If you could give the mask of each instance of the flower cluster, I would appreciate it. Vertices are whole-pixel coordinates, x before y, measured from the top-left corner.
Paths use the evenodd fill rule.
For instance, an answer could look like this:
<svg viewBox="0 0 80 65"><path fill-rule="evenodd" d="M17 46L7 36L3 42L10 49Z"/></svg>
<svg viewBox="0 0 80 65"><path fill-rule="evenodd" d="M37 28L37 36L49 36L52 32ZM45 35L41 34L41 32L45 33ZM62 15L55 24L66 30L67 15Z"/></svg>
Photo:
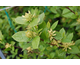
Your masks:
<svg viewBox="0 0 80 65"><path fill-rule="evenodd" d="M28 30L25 32L27 37L30 38L32 38L32 31Z"/></svg>
<svg viewBox="0 0 80 65"><path fill-rule="evenodd" d="M63 48L63 50L67 51L67 49L71 49L70 45L71 46L75 44L73 41L70 43L62 43L62 45L61 45Z"/></svg>
<svg viewBox="0 0 80 65"><path fill-rule="evenodd" d="M32 30L32 27L28 25L26 29L28 30Z"/></svg>
<svg viewBox="0 0 80 65"><path fill-rule="evenodd" d="M52 29L50 29L49 31L48 29L49 35L49 37L51 41L53 41L51 40L55 37L52 37L56 35L57 34L53 34L57 31L52 31Z"/></svg>
<svg viewBox="0 0 80 65"><path fill-rule="evenodd" d="M37 36L37 33L30 30L28 30L25 32L27 37L30 38Z"/></svg>
<svg viewBox="0 0 80 65"><path fill-rule="evenodd" d="M31 46L30 48L29 46L26 50L29 52L32 50Z"/></svg>
<svg viewBox="0 0 80 65"><path fill-rule="evenodd" d="M58 42L59 44L59 42L52 38L55 38L53 36L57 35L54 33L57 31L52 31L52 29L50 29L49 31L48 29L49 35L49 39L50 37L51 44L56 45L58 48L59 46Z"/></svg>
<svg viewBox="0 0 80 65"><path fill-rule="evenodd" d="M75 44L73 41L70 43L65 43L60 41L62 40L56 40L53 36L57 35L54 33L57 31L52 31L52 29L50 29L50 32L48 29L49 35L49 37L52 45L56 45L58 47L62 47L63 49L63 50L67 51L67 49L71 49L70 45L71 46Z"/></svg>
<svg viewBox="0 0 80 65"><path fill-rule="evenodd" d="M6 42L5 48L7 48L11 47L11 44L7 43Z"/></svg>
<svg viewBox="0 0 80 65"><path fill-rule="evenodd" d="M58 41L54 40L52 40L51 44L56 45L58 48L59 46Z"/></svg>
<svg viewBox="0 0 80 65"><path fill-rule="evenodd" d="M23 19L24 17L26 21L31 21L33 17L33 15L29 12L31 11L27 11L30 13L25 13L25 15L22 15Z"/></svg>

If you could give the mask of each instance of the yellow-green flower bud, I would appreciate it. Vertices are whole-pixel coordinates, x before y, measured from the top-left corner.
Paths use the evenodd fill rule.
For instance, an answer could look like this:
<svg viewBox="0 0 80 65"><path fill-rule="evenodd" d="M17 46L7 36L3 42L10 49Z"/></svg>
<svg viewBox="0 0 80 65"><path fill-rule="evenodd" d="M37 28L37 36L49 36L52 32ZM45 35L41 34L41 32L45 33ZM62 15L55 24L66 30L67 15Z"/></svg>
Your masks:
<svg viewBox="0 0 80 65"><path fill-rule="evenodd" d="M54 39L52 38L54 37L50 37L50 40Z"/></svg>
<svg viewBox="0 0 80 65"><path fill-rule="evenodd" d="M22 15L23 19L24 17L26 21L31 21L33 17L33 15L29 12L31 11L27 11L30 13L25 13L25 15Z"/></svg>
<svg viewBox="0 0 80 65"><path fill-rule="evenodd" d="M25 32L27 37L30 38L32 38L32 34L33 36L32 31L28 30Z"/></svg>
<svg viewBox="0 0 80 65"><path fill-rule="evenodd" d="M51 44L53 44L57 46L58 48L59 46L59 45L57 41L56 40L52 40Z"/></svg>
<svg viewBox="0 0 80 65"><path fill-rule="evenodd" d="M59 43L61 43L61 40L56 41Z"/></svg>
<svg viewBox="0 0 80 65"><path fill-rule="evenodd" d="M35 32L31 32L33 33L33 37L36 37L37 35L37 33Z"/></svg>
<svg viewBox="0 0 80 65"><path fill-rule="evenodd" d="M25 29L30 30L33 28L31 26L26 26L28 27Z"/></svg>
<svg viewBox="0 0 80 65"><path fill-rule="evenodd" d="M71 43L62 43L63 45L62 44L63 50L67 51L67 49L71 49L70 45L71 46L75 44L74 42L73 44L73 40Z"/></svg>
<svg viewBox="0 0 80 65"><path fill-rule="evenodd" d="M47 31L49 32L49 37L51 41L53 41L51 40L55 37L52 37L56 35L55 32L57 31L52 31L52 29L51 29Z"/></svg>
<svg viewBox="0 0 80 65"><path fill-rule="evenodd" d="M30 48L29 46L26 50L29 52L32 50L31 46Z"/></svg>
<svg viewBox="0 0 80 65"><path fill-rule="evenodd" d="M7 43L6 42L5 48L7 48L11 47L11 44Z"/></svg>

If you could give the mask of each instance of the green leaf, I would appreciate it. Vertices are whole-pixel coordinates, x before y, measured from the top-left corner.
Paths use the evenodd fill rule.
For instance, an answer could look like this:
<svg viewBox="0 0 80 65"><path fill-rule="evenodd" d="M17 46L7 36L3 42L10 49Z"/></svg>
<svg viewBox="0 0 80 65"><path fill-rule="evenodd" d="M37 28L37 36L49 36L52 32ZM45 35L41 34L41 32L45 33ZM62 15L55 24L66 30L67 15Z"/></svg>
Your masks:
<svg viewBox="0 0 80 65"><path fill-rule="evenodd" d="M62 13L63 14L69 13L71 11L65 8Z"/></svg>
<svg viewBox="0 0 80 65"><path fill-rule="evenodd" d="M75 54L76 54L80 53L80 51L77 46L72 46L71 48L73 49L67 51L70 53Z"/></svg>
<svg viewBox="0 0 80 65"><path fill-rule="evenodd" d="M19 24L28 24L28 22L26 22L26 19L25 21L23 17L17 17L16 19L15 17L15 22Z"/></svg>
<svg viewBox="0 0 80 65"><path fill-rule="evenodd" d="M73 36L73 33L70 33L67 37L67 39L72 40Z"/></svg>
<svg viewBox="0 0 80 65"><path fill-rule="evenodd" d="M13 46L12 49L13 52L15 50Z"/></svg>
<svg viewBox="0 0 80 65"><path fill-rule="evenodd" d="M35 9L31 9L31 14L34 15L35 13L35 16L39 15L40 11L36 8Z"/></svg>
<svg viewBox="0 0 80 65"><path fill-rule="evenodd" d="M63 38L63 37L60 32L55 32L56 36L55 35L55 39L60 40Z"/></svg>
<svg viewBox="0 0 80 65"><path fill-rule="evenodd" d="M15 45L15 42L13 41L11 41L11 45Z"/></svg>
<svg viewBox="0 0 80 65"><path fill-rule="evenodd" d="M33 49L38 49L39 44L40 40L40 38L41 37L37 36L33 39L32 44Z"/></svg>
<svg viewBox="0 0 80 65"><path fill-rule="evenodd" d="M69 10L65 8L62 13L63 17L75 19L76 17L76 15ZM73 8L69 8L72 10L73 10Z"/></svg>
<svg viewBox="0 0 80 65"><path fill-rule="evenodd" d="M79 39L75 41L75 45L79 45L80 43L80 39Z"/></svg>
<svg viewBox="0 0 80 65"><path fill-rule="evenodd" d="M4 22L2 21L4 20L0 19L0 24Z"/></svg>
<svg viewBox="0 0 80 65"><path fill-rule="evenodd" d="M40 19L39 24L41 24L42 23L45 16L45 14L43 13L41 14L40 14L38 18Z"/></svg>
<svg viewBox="0 0 80 65"><path fill-rule="evenodd" d="M31 43L24 42L20 42L19 45L22 49L23 47L23 51L24 50L32 45Z"/></svg>
<svg viewBox="0 0 80 65"><path fill-rule="evenodd" d="M71 58L76 59L80 59L77 55L73 55L73 57Z"/></svg>
<svg viewBox="0 0 80 65"><path fill-rule="evenodd" d="M63 27L59 32L60 32L60 33L64 38L65 34L65 31Z"/></svg>
<svg viewBox="0 0 80 65"><path fill-rule="evenodd" d="M76 25L76 29L74 30L79 30L80 29L80 25Z"/></svg>
<svg viewBox="0 0 80 65"><path fill-rule="evenodd" d="M53 58L54 58L55 54L53 51L51 54L50 52L50 57Z"/></svg>
<svg viewBox="0 0 80 65"><path fill-rule="evenodd" d="M61 49L58 49L55 51L57 56L59 57L57 58L61 58L64 59L66 56L66 52L65 51Z"/></svg>
<svg viewBox="0 0 80 65"><path fill-rule="evenodd" d="M29 26L32 27L36 26L37 24L38 26L38 22L41 20L37 18L35 19L31 22L30 22Z"/></svg>
<svg viewBox="0 0 80 65"><path fill-rule="evenodd" d="M26 31L20 31L16 33L12 36L13 39L19 42L25 42L29 41L29 37L28 39L25 34Z"/></svg>
<svg viewBox="0 0 80 65"><path fill-rule="evenodd" d="M17 55L18 51L18 49L15 50L15 55Z"/></svg>
<svg viewBox="0 0 80 65"><path fill-rule="evenodd" d="M43 28L41 35L41 39L45 39L44 40L46 39L46 41L49 37L49 35L46 23L44 21L43 23L39 25L39 29L42 28Z"/></svg>
<svg viewBox="0 0 80 65"><path fill-rule="evenodd" d="M43 29L47 28L47 26L45 22L46 21L42 22L43 23L39 25L39 29L43 28Z"/></svg>
<svg viewBox="0 0 80 65"><path fill-rule="evenodd" d="M1 30L0 33L0 38L3 39L3 36Z"/></svg>
<svg viewBox="0 0 80 65"><path fill-rule="evenodd" d="M58 14L53 15L55 19L56 18L60 17L60 14L56 13Z"/></svg>
<svg viewBox="0 0 80 65"><path fill-rule="evenodd" d="M70 33L67 37L65 34L65 36L62 40L62 42L69 42L67 43L71 42L71 41L73 37L73 33Z"/></svg>
<svg viewBox="0 0 80 65"><path fill-rule="evenodd" d="M57 7L55 6L54 6L50 8L51 12L56 13L57 13L56 9L57 11Z"/></svg>
<svg viewBox="0 0 80 65"><path fill-rule="evenodd" d="M41 46L40 44L39 49L41 52L45 50L45 48L42 44Z"/></svg>
<svg viewBox="0 0 80 65"><path fill-rule="evenodd" d="M41 38L45 40L47 40L49 38L49 34L47 28L46 28L42 31L41 36Z"/></svg>
<svg viewBox="0 0 80 65"><path fill-rule="evenodd" d="M75 19L76 17L76 15L69 10L68 9L64 9L62 13L62 16L68 18ZM73 9L71 8L70 8L71 10Z"/></svg>
<svg viewBox="0 0 80 65"><path fill-rule="evenodd" d="M70 13L64 14L63 17L74 19L76 18L75 14L71 12Z"/></svg>
<svg viewBox="0 0 80 65"><path fill-rule="evenodd" d="M63 38L62 41L62 42L71 43L71 40L67 38Z"/></svg>
<svg viewBox="0 0 80 65"><path fill-rule="evenodd" d="M40 29L37 31L38 33L42 31L42 29Z"/></svg>
<svg viewBox="0 0 80 65"><path fill-rule="evenodd" d="M70 25L71 27L79 25L77 23L77 22L78 21L74 22Z"/></svg>
<svg viewBox="0 0 80 65"><path fill-rule="evenodd" d="M52 24L51 28L54 29L55 29L58 23L58 21L56 21L56 22Z"/></svg>
<svg viewBox="0 0 80 65"><path fill-rule="evenodd" d="M63 16L68 18L72 18L70 17L74 15L73 13L66 13L68 14L64 14Z"/></svg>
<svg viewBox="0 0 80 65"><path fill-rule="evenodd" d="M65 35L65 31L63 27L60 31L59 31L62 37L62 42L71 42L73 35L72 33L67 36ZM70 38L70 36L71 36L71 37Z"/></svg>
<svg viewBox="0 0 80 65"><path fill-rule="evenodd" d="M48 20L47 25L48 30L50 27L50 22Z"/></svg>

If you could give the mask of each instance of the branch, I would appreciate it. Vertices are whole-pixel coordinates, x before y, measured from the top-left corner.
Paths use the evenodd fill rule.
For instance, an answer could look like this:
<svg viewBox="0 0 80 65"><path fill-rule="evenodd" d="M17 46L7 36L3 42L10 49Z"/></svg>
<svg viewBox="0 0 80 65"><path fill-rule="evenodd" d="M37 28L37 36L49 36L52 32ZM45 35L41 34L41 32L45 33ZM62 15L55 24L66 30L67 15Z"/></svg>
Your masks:
<svg viewBox="0 0 80 65"><path fill-rule="evenodd" d="M22 49L21 47L14 46L14 47Z"/></svg>
<svg viewBox="0 0 80 65"><path fill-rule="evenodd" d="M71 12L75 14L75 12L70 9L70 8L66 6L67 9L71 11Z"/></svg>

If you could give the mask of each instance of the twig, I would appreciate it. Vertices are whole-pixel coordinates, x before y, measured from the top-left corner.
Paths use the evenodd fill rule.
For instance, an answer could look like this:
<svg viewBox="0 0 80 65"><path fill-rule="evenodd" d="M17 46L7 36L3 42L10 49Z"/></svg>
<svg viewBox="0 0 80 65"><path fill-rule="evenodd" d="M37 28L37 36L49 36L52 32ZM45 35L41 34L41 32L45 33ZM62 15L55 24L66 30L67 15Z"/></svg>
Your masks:
<svg viewBox="0 0 80 65"><path fill-rule="evenodd" d="M80 58L80 57L77 53L76 55Z"/></svg>
<svg viewBox="0 0 80 65"><path fill-rule="evenodd" d="M70 8L66 6L66 8L75 14L75 12L70 9Z"/></svg>
<svg viewBox="0 0 80 65"><path fill-rule="evenodd" d="M22 49L21 47L14 46L14 47Z"/></svg>

